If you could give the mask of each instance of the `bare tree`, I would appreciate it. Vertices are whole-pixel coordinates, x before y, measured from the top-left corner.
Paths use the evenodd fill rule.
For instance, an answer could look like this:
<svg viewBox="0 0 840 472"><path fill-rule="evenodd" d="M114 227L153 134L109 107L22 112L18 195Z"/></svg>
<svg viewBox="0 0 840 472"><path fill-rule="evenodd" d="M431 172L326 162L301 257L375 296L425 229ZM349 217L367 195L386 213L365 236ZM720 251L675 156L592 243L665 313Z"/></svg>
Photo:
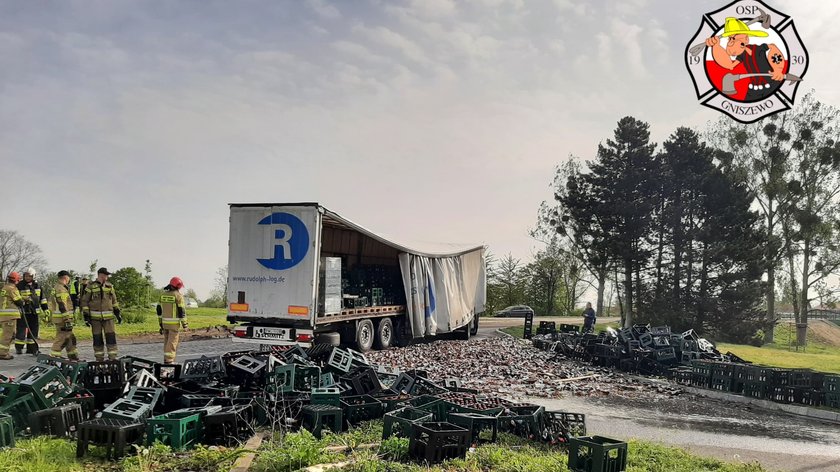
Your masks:
<svg viewBox="0 0 840 472"><path fill-rule="evenodd" d="M46 265L46 261L43 256L41 248L36 244L28 240L16 231L10 230L0 230L0 273L4 277L9 273L13 271L19 271L31 266L41 269Z"/></svg>

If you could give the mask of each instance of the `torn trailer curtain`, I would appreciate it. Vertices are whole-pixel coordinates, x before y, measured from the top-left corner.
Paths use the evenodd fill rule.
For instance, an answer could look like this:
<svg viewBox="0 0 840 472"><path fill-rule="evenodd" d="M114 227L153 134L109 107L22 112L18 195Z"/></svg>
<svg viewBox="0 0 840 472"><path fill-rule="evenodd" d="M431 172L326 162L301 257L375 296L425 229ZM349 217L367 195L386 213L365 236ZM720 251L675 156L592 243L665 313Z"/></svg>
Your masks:
<svg viewBox="0 0 840 472"><path fill-rule="evenodd" d="M406 296L407 314L413 337L419 337L454 331L468 324L475 315L485 310L486 294L485 249L484 245L470 245L418 243L407 245L397 243L389 238L358 225L327 209L323 209L325 227L355 231L397 251ZM325 236L324 241L331 239Z"/></svg>
<svg viewBox="0 0 840 472"><path fill-rule="evenodd" d="M406 291L407 311L414 337L450 332L468 324L476 314L484 312L486 298L486 279L484 255L484 249L480 248L460 255L445 257L432 257L409 253L401 253L399 257L401 270Z"/></svg>

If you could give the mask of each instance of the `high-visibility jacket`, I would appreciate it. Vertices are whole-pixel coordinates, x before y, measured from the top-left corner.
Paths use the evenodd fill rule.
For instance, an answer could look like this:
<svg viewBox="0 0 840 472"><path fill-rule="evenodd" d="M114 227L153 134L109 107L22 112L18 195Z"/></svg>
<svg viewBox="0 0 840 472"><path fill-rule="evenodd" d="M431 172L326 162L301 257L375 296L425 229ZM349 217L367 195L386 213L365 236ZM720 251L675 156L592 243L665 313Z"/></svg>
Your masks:
<svg viewBox="0 0 840 472"><path fill-rule="evenodd" d="M74 310L75 308L79 306L78 287L80 281L76 280L70 282L69 289L69 295L72 302L72 306L70 310Z"/></svg>
<svg viewBox="0 0 840 472"><path fill-rule="evenodd" d="M65 323L68 319L72 322L73 318L73 305L69 287L60 283L57 283L54 288L52 294L52 321L56 326L64 327Z"/></svg>
<svg viewBox="0 0 840 472"><path fill-rule="evenodd" d="M25 303L23 308L25 313L30 313L39 314L43 310L48 310L48 304L46 295L42 290L39 284L34 281L28 284L25 280L18 283L17 287Z"/></svg>
<svg viewBox="0 0 840 472"><path fill-rule="evenodd" d="M160 322L163 327L169 329L181 329L181 321L185 321L185 303L183 295L177 290L171 289L164 290L160 297L157 310Z"/></svg>
<svg viewBox="0 0 840 472"><path fill-rule="evenodd" d="M17 287L11 283L6 283L0 290L0 321L7 321L20 319L20 309L23 305L23 300Z"/></svg>
<svg viewBox="0 0 840 472"><path fill-rule="evenodd" d="M113 311L115 307L119 309L115 290L112 284L106 281L104 284L97 280L88 283L86 287L80 303L83 311L89 311L91 319L102 320L108 320L115 318Z"/></svg>

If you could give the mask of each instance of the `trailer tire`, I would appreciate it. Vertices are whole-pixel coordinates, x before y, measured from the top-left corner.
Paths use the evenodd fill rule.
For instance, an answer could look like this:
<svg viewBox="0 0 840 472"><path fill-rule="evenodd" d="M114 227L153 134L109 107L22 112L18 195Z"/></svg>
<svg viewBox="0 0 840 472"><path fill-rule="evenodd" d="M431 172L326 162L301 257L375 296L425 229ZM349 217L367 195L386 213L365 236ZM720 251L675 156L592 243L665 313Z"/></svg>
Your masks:
<svg viewBox="0 0 840 472"><path fill-rule="evenodd" d="M338 347L341 343L341 337L339 333L335 332L327 332L318 334L315 339L315 344L325 344Z"/></svg>
<svg viewBox="0 0 840 472"><path fill-rule="evenodd" d="M374 343L375 333L373 322L369 319L363 319L358 321L356 329L356 344L359 351L364 353L370 351Z"/></svg>
<svg viewBox="0 0 840 472"><path fill-rule="evenodd" d="M479 315L475 313L474 318L472 323L471 324L470 333L473 337L474 336L478 333L479 325Z"/></svg>
<svg viewBox="0 0 840 472"><path fill-rule="evenodd" d="M393 345L395 335L393 321L389 318L381 318L377 325L375 346L377 350L383 350L387 349Z"/></svg>
<svg viewBox="0 0 840 472"><path fill-rule="evenodd" d="M455 335L457 339L466 341L470 340L472 328L472 323L471 323L455 331Z"/></svg>

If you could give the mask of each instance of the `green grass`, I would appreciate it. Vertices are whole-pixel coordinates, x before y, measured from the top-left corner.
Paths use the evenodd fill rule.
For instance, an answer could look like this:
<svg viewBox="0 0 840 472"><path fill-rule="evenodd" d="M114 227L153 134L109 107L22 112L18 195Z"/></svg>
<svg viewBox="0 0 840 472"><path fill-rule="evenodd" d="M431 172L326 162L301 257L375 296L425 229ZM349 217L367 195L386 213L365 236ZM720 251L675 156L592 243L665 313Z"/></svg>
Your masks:
<svg viewBox="0 0 840 472"><path fill-rule="evenodd" d="M99 448L90 448L90 455L80 460L76 458L76 441L39 436L29 439L17 439L15 447L0 449L0 471L9 472L81 472L85 471L146 472L169 470L216 472L228 471L237 457L244 453L243 449L197 447L188 452L174 452L167 446L159 444L138 449L137 454L130 455L117 462L108 461L102 458L103 451Z"/></svg>
<svg viewBox="0 0 840 472"><path fill-rule="evenodd" d="M123 323L116 325L117 336L135 336L159 332L158 319L153 309L131 309L123 311ZM187 319L189 327L192 330L220 325L230 326L226 319L227 308L196 308L187 310ZM91 329L84 325L81 315L78 315L74 332L78 340L92 340ZM40 338L44 340L52 340L55 335L55 329L52 323L46 324L42 322L40 334Z"/></svg>
<svg viewBox="0 0 840 472"><path fill-rule="evenodd" d="M730 351L746 360L758 364L776 367L793 368L808 368L823 372L840 373L840 348L828 345L815 339L809 330L807 346L798 352L788 343L795 342L795 327L787 323L783 323L776 326L774 334L774 343L767 344L759 348L754 346L722 343L717 344L718 351L725 352Z"/></svg>
<svg viewBox="0 0 840 472"><path fill-rule="evenodd" d="M536 472L549 471L568 472L567 455L565 450L502 433L497 443L479 446L464 459L451 460L432 467L407 461L408 440L403 438L391 438L381 443L378 448L370 449L351 447L349 453L327 453L322 449L328 445L366 444L380 439L381 435L381 421L363 425L360 429L337 435L328 435L319 441L306 432L292 433L265 444L251 469L257 472L268 471L291 471L313 465L349 461L349 465L340 470L352 472L378 472L462 471L477 472L485 471ZM760 472L764 470L760 465L734 464L697 456L678 448L665 446L643 441L630 441L627 472L691 472L708 471L731 472Z"/></svg>
<svg viewBox="0 0 840 472"><path fill-rule="evenodd" d="M561 449L502 433L497 443L479 446L464 459L447 461L432 468L407 461L408 439L392 438L381 442L382 422L368 422L342 434L327 434L319 441L306 431L278 435L264 442L251 469L255 472L292 471L313 465L351 460L352 464L341 470L362 472L375 471L466 471L471 472L492 471L550 471L567 472L567 454ZM80 460L75 458L75 441L37 436L31 439L19 439L14 447L0 450L0 472L80 472L93 470L119 472L146 472L171 470L218 472L229 470L236 458L245 453L243 449L199 446L190 451L176 452L161 444L138 448L137 453L116 462L104 461L99 448L92 448L91 455ZM757 465L735 464L697 456L681 449L643 441L629 441L628 472L763 472L763 468ZM327 452L324 448L336 445L349 446L349 453ZM372 449L358 448L360 444L380 443Z"/></svg>

